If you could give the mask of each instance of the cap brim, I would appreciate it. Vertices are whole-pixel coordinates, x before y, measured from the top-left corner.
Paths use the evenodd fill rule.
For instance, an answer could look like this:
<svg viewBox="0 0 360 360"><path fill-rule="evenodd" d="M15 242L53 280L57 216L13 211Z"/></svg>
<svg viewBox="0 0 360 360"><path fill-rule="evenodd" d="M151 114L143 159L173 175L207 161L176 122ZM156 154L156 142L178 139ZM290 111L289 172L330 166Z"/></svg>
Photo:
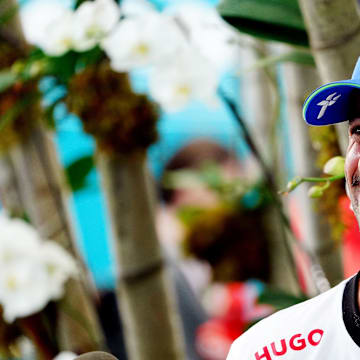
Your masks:
<svg viewBox="0 0 360 360"><path fill-rule="evenodd" d="M360 81L354 80L344 80L327 84L320 87L311 93L305 101L303 108L303 117L308 124L317 126L328 125L343 122L349 120L347 117L349 104L349 98L352 91L356 88L360 89Z"/></svg>

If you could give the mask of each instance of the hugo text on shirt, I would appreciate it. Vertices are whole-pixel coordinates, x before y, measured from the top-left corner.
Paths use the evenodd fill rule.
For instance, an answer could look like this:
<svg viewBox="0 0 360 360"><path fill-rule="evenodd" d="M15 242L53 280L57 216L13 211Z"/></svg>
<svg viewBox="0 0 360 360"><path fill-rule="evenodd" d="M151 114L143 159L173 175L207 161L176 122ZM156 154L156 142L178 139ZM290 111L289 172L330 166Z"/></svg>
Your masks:
<svg viewBox="0 0 360 360"><path fill-rule="evenodd" d="M317 359L326 360L360 360L360 315L357 303L357 292L360 273L356 276L343 282L326 292L309 300L278 312L259 322L242 335L232 344L227 360L313 360Z"/></svg>
<svg viewBox="0 0 360 360"><path fill-rule="evenodd" d="M281 356L286 354L288 350L291 351L300 351L304 349L309 345L313 346L317 346L320 342L324 332L322 329L314 329L305 337L299 333L294 335L290 338L288 343L286 339L281 339L278 346L274 341L268 346L263 347L262 351L255 353L255 359L258 360L262 359L267 360L272 360L273 356Z"/></svg>

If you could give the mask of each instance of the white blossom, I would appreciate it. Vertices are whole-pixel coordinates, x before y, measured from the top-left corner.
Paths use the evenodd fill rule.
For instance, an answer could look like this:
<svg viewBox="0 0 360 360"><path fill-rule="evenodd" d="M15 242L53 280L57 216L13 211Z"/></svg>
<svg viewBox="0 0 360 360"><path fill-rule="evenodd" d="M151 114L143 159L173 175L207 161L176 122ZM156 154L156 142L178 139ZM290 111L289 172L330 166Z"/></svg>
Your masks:
<svg viewBox="0 0 360 360"><path fill-rule="evenodd" d="M49 301L58 299L62 296L66 280L71 276L76 275L76 266L74 260L58 245L49 241L47 242L42 241L37 232L32 226L19 219L11 219L3 213L0 216L0 304L3 309L5 322L13 322L16 318L27 316L40 311L44 308Z"/></svg>
<svg viewBox="0 0 360 360"><path fill-rule="evenodd" d="M1 267L0 276L0 303L3 308L5 321L9 322L13 322L16 318L30 315L39 311L46 305L49 300L46 286L47 282L47 276L42 266L29 259L23 259L23 262L19 259L15 262Z"/></svg>
<svg viewBox="0 0 360 360"><path fill-rule="evenodd" d="M96 0L94 1L87 1L81 4L74 14L73 30L73 46L76 51L84 51L92 48L108 34L119 20L120 16L120 7L112 0Z"/></svg>
<svg viewBox="0 0 360 360"><path fill-rule="evenodd" d="M172 58L184 43L184 37L175 22L170 18L164 15L154 12L150 12L142 15L130 17L121 21L112 32L102 43L103 48L111 60L111 66L116 71L128 71L137 68L156 64L160 62L165 62Z"/></svg>
<svg viewBox="0 0 360 360"><path fill-rule="evenodd" d="M47 241L42 246L41 252L42 262L45 268L47 276L47 282L48 292L49 296L53 299L57 299L63 296L64 289L64 285L66 281L69 277L74 277L77 273L76 265L74 261L70 255L61 247L57 244L53 242Z"/></svg>
<svg viewBox="0 0 360 360"><path fill-rule="evenodd" d="M19 219L11 219L3 213L0 216L0 268L7 265L29 256L33 257L39 253L41 242L37 232L32 226Z"/></svg>
<svg viewBox="0 0 360 360"><path fill-rule="evenodd" d="M218 74L216 68L206 59L189 47L185 49L166 65L160 66L155 68L150 80L150 92L153 98L167 111L175 111L179 110L188 104L190 100L194 99L202 101L211 105L216 103L216 91L218 83Z"/></svg>
<svg viewBox="0 0 360 360"><path fill-rule="evenodd" d="M60 353L52 360L73 360L78 356L75 353L68 351L64 351Z"/></svg>
<svg viewBox="0 0 360 360"><path fill-rule="evenodd" d="M38 45L45 53L51 56L60 56L72 49L74 45L73 35L74 17L74 13L70 10L65 11L50 24L45 28L44 36L41 40Z"/></svg>
<svg viewBox="0 0 360 360"><path fill-rule="evenodd" d="M48 36L48 30L52 25L55 22L65 14L69 12L69 9L63 5L63 0L61 3L58 1L38 0L30 2L22 8L20 13L21 17L22 26L26 40L31 44L41 47Z"/></svg>
<svg viewBox="0 0 360 360"><path fill-rule="evenodd" d="M237 44L239 37L238 33L225 22L214 8L208 5L197 3L186 2L185 4L178 5L168 10L183 26L188 35L189 42L205 57L219 68L225 68L236 63L239 56L239 47Z"/></svg>

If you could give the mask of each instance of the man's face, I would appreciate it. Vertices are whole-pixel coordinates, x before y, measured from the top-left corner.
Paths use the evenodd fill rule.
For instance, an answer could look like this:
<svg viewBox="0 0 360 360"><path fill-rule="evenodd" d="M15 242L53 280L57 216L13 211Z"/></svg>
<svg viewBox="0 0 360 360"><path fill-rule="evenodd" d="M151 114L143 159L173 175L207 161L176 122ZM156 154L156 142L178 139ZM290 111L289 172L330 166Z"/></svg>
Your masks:
<svg viewBox="0 0 360 360"><path fill-rule="evenodd" d="M350 198L354 212L357 218L359 225L360 223L360 116L349 121L349 144L347 150L345 166L345 172L348 191L348 194Z"/></svg>

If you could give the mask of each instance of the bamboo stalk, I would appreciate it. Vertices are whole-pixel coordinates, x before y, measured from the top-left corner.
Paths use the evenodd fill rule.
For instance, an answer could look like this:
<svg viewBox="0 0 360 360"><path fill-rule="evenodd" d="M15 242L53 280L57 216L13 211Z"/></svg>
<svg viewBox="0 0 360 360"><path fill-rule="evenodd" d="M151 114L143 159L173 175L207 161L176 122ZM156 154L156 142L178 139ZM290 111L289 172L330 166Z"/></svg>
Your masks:
<svg viewBox="0 0 360 360"><path fill-rule="evenodd" d="M31 133L18 144L13 146L2 158L1 162L3 173L1 182L4 204L10 212L19 211L20 207L26 213L43 238L54 240L68 250L81 263L81 257L76 249L74 237L72 233L69 212L67 208L64 190L64 182L61 177L61 167L58 161L55 148L49 135L47 135L41 125L34 125ZM103 340L95 310L93 295L84 286L87 277L83 274L83 278L69 281L67 285L67 290L63 300L76 313L87 323L86 328L72 317L61 311L59 317L59 332L62 336L62 348L83 352L98 349ZM0 40L19 50L19 56L26 55L26 44L17 11L6 22L0 25ZM9 10L17 9L18 5L15 0L0 1L0 17L9 15Z"/></svg>
<svg viewBox="0 0 360 360"><path fill-rule="evenodd" d="M325 1L321 0L299 0L300 5L304 18L310 39L311 46L322 81L326 82L346 79L350 77L356 61L359 56L360 42L360 19L356 0L349 0L345 2L342 0ZM342 153L345 154L348 141L347 136L347 124L338 124L336 128Z"/></svg>
<svg viewBox="0 0 360 360"><path fill-rule="evenodd" d="M172 288L170 291L170 284L155 229L149 177L146 168L146 158L145 153L136 153L128 155L109 156L99 151L97 158L97 163L99 167L108 207L115 241L115 247L119 266L118 289L118 297L124 322L126 339L129 356L132 360L163 359L171 360L185 359L181 333Z"/></svg>
<svg viewBox="0 0 360 360"><path fill-rule="evenodd" d="M29 136L20 143L10 149L9 154L14 166L19 185L21 195L26 213L43 238L53 240L62 246L74 256L78 263L81 273L81 278L76 280L69 280L65 297L60 302L59 332L61 339L61 348L71 349L75 352L84 352L99 349L102 342L102 338L94 304L94 296L91 292L89 287L85 288L84 284L88 283L89 279L84 267L81 256L76 246L74 235L72 231L71 222L64 191L64 182L54 145L50 136L39 124L33 128ZM74 317L65 312L63 308L70 308L73 312L86 322L85 326Z"/></svg>
<svg viewBox="0 0 360 360"><path fill-rule="evenodd" d="M24 206L23 201L21 198L20 190L15 171L14 166L8 154L0 154L0 200L5 209L11 212L11 215L19 216L20 217L24 215Z"/></svg>
<svg viewBox="0 0 360 360"><path fill-rule="evenodd" d="M244 88L242 92L242 101L245 101L245 110L248 109L245 114L251 135L258 150L261 157L270 169L278 169L279 164L276 160L277 154L277 148L276 143L278 139L276 132L278 125L279 114L276 110L279 96L276 92L276 83L271 74L263 69L258 69L255 71L244 73ZM284 243L289 241L279 214L273 205L267 212L265 219L266 228L269 233L271 270L270 279L271 284L281 289L294 293L299 293L299 286L296 272L289 254ZM248 68L261 57L269 56L270 49L261 41L254 40L253 46L242 49L242 54L241 58L243 67ZM281 173L278 171L274 171L274 174ZM277 176L273 177L277 180ZM291 246L291 253L293 250Z"/></svg>
<svg viewBox="0 0 360 360"><path fill-rule="evenodd" d="M320 174L319 169L316 168L314 161L316 157L316 153L312 145L308 127L302 117L303 94L315 87L319 84L318 76L313 68L290 63L282 65L286 81L284 85L287 97L288 121L291 148L294 155L293 161L295 173L300 176L305 176L309 174ZM304 244L312 253L317 255L327 277L331 285L339 283L343 278L341 251L340 244L335 244L330 232L330 227L324 215L314 210L314 201L309 198L307 194L311 184L304 184L292 194L295 196L300 207L300 215L302 219L302 228ZM325 253L321 249L329 249Z"/></svg>

